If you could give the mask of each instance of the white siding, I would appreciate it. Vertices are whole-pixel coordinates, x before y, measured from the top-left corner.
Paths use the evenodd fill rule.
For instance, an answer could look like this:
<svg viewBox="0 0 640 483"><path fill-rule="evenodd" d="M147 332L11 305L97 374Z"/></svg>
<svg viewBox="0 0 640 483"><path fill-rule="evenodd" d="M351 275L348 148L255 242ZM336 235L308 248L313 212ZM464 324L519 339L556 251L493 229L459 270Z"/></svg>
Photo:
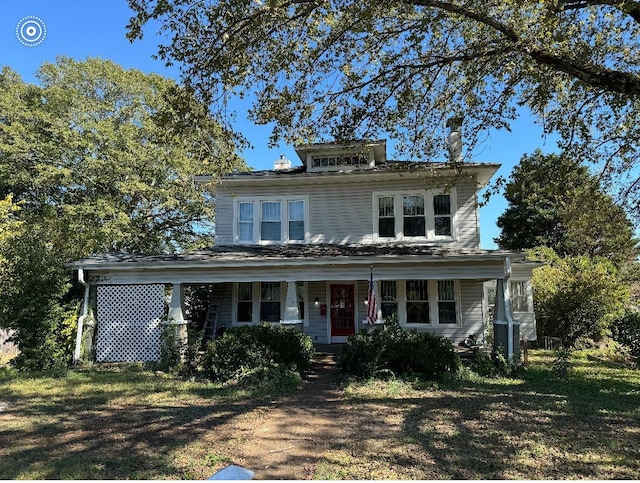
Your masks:
<svg viewBox="0 0 640 483"><path fill-rule="evenodd" d="M441 188L445 185L432 180L414 179L405 180L349 183L337 183L299 186L294 184L286 187L280 186L236 187L232 189L217 187L216 245L233 245L233 197L255 197L282 196L286 197L299 196L309 196L309 227L311 235L311 243L344 244L371 244L374 222L373 193L381 191L422 191ZM457 210L456 217L456 229L459 241L448 242L460 247L478 248L477 217L477 201L475 183L468 180L458 180L455 185Z"/></svg>

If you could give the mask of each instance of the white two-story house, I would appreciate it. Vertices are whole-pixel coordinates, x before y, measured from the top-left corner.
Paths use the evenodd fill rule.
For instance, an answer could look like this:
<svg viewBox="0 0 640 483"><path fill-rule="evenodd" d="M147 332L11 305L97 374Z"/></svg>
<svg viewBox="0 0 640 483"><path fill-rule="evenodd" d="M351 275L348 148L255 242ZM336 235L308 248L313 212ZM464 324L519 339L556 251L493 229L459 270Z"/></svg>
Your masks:
<svg viewBox="0 0 640 483"><path fill-rule="evenodd" d="M482 340L489 311L486 282L511 276L517 321L522 321L519 334L535 340L535 332L530 283L532 264L526 263L521 253L479 249L478 191L485 186L500 165L493 163L463 163L454 170L449 163L408 162L386 160L386 141L362 141L346 145L326 143L296 147L300 164L278 159L273 170L236 173L217 179L199 178L213 193L216 201L215 246L207 250L175 255L140 256L106 254L75 262L81 281L87 288L87 303L91 287L95 289L96 359L102 361L157 360L160 327L165 315L166 288L171 290L168 319L179 324L184 320L184 287L191 284L212 284L208 325L231 327L265 322L295 325L317 344L343 343L350 334L368 329L367 300L371 278L377 291L379 321L396 312L401 327L436 333L457 343L472 333ZM88 327L84 318L79 333Z"/></svg>

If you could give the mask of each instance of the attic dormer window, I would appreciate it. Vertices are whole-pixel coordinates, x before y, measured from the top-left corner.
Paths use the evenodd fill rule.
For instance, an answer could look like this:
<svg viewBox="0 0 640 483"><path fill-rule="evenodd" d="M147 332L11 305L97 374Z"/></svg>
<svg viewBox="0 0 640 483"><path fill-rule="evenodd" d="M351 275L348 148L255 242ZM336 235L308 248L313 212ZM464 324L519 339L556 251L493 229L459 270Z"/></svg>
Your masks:
<svg viewBox="0 0 640 483"><path fill-rule="evenodd" d="M369 159L362 155L355 155L346 154L342 155L332 155L312 156L312 168L331 168L353 166L369 165Z"/></svg>

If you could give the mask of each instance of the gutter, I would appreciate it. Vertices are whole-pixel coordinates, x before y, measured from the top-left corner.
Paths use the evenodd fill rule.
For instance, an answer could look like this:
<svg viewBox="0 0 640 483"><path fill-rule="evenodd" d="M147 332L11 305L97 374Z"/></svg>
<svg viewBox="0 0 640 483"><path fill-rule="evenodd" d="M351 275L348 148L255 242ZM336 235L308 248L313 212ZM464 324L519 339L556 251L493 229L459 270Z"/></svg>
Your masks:
<svg viewBox="0 0 640 483"><path fill-rule="evenodd" d="M80 354L84 321L88 316L88 311L89 295L90 285L85 281L84 276L84 272L83 268L78 268L78 280L85 288L83 303L83 309L82 314L78 319L76 340L73 361L74 365L78 363L80 359Z"/></svg>

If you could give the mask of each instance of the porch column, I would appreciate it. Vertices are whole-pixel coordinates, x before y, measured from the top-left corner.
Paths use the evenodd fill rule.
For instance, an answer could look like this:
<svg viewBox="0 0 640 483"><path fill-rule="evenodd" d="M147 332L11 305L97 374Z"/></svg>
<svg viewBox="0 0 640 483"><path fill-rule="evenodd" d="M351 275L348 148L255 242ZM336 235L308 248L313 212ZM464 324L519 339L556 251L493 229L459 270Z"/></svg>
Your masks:
<svg viewBox="0 0 640 483"><path fill-rule="evenodd" d="M183 309L184 301L184 296L182 284L177 283L172 285L172 290L167 323L176 326L176 332L182 342L186 347L187 341L187 326L188 322L184 317Z"/></svg>
<svg viewBox="0 0 640 483"><path fill-rule="evenodd" d="M514 339L519 340L520 335L519 330L520 322L514 319L511 305L509 280L511 275L511 266L510 257L505 257L505 271L503 279L497 279L496 288L496 301L494 319L494 352L501 352L506 359L515 363L519 358L519 350L516 354L515 347L519 348L519 344L514 344Z"/></svg>
<svg viewBox="0 0 640 483"><path fill-rule="evenodd" d="M299 312L297 292L297 281L293 280L286 280L287 288L284 315L284 319L280 322L283 324L299 324L303 322L299 316Z"/></svg>

